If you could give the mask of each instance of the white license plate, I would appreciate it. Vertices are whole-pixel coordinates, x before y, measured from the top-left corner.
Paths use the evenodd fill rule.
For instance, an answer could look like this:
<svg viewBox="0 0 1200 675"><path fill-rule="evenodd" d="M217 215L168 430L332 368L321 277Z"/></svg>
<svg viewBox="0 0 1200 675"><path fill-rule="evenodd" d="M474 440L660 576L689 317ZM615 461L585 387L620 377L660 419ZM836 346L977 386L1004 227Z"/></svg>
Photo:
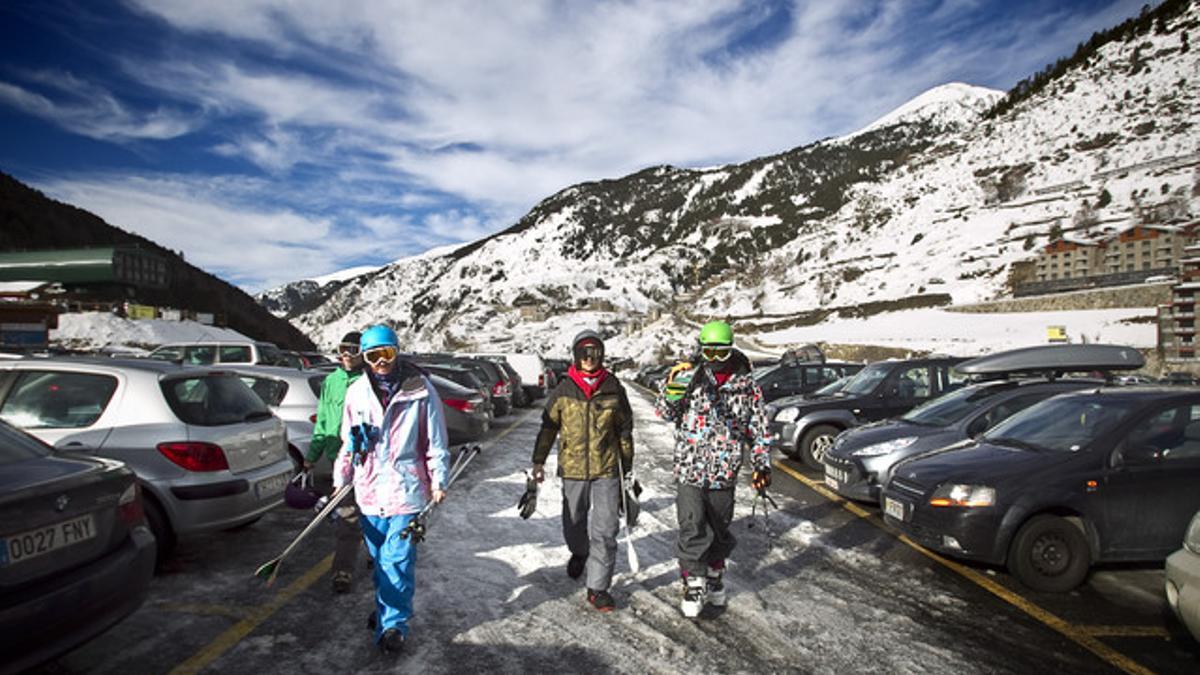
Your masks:
<svg viewBox="0 0 1200 675"><path fill-rule="evenodd" d="M884 508L885 514L903 522L905 518L906 511L904 503L887 497L884 497Z"/></svg>
<svg viewBox="0 0 1200 675"><path fill-rule="evenodd" d="M96 535L93 514L88 514L83 516L53 524L45 527L16 534L0 539L0 567L22 562L83 541L93 539Z"/></svg>
<svg viewBox="0 0 1200 675"><path fill-rule="evenodd" d="M829 465L825 465L825 473L827 480L830 478L837 482L844 483L848 481L849 473L846 471L838 469Z"/></svg>
<svg viewBox="0 0 1200 675"><path fill-rule="evenodd" d="M291 478L290 472L281 474L258 481L255 485L255 492L258 499L261 500L272 497L284 491Z"/></svg>
<svg viewBox="0 0 1200 675"><path fill-rule="evenodd" d="M830 488L836 491L840 488L839 482L828 473L825 474L824 480L825 484Z"/></svg>

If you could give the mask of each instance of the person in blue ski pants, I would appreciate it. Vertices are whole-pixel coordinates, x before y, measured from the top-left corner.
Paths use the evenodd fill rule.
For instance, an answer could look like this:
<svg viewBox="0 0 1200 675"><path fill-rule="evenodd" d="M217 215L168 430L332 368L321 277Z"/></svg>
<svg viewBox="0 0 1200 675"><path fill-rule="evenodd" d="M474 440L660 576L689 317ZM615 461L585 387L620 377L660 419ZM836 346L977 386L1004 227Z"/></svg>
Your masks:
<svg viewBox="0 0 1200 675"><path fill-rule="evenodd" d="M379 324L362 332L360 350L367 364L367 376L359 378L347 389L341 429L343 444L334 469L334 488L353 482L365 543L375 563L376 610L374 614L376 641L385 654L400 652L409 631L408 623L413 613L414 571L417 555L415 537L405 536L416 515L431 502L444 500L450 466L448 442L442 403L426 373L399 356L398 339L393 330Z"/></svg>

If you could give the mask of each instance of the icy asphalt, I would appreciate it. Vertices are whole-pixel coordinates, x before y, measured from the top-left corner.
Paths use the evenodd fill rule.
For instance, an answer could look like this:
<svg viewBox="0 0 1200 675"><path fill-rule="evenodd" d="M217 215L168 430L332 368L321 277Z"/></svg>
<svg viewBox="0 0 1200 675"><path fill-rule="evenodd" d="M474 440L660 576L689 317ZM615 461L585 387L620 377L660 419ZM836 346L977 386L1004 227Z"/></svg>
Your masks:
<svg viewBox="0 0 1200 675"><path fill-rule="evenodd" d="M730 562L728 607L689 621L678 614L680 591L675 560L670 428L655 418L648 397L630 387L635 415L636 472L643 486L641 522L632 535L642 571L630 573L624 541L619 542L614 594L619 610L603 615L586 605L582 583L566 577L558 479L547 478L533 518L521 521L517 509L541 408L525 409L503 420L430 521L427 540L419 548L415 615L405 653L396 658L379 655L364 624L374 602L364 554L351 594L333 595L327 570L334 532L328 526L284 566L271 590L251 576L255 566L277 555L311 514L279 508L251 527L183 542L169 573L157 577L144 607L108 633L41 670L45 673L208 672L236 673L315 672L511 673L572 672L680 673L1091 673L1120 672L1111 664L1017 608L924 558L886 531L857 518L777 471L775 497L781 510L770 512L770 546L761 516L751 520L751 491L740 486L734 529L740 543ZM1155 670L1187 672L1193 653L1175 646L1175 657Z"/></svg>

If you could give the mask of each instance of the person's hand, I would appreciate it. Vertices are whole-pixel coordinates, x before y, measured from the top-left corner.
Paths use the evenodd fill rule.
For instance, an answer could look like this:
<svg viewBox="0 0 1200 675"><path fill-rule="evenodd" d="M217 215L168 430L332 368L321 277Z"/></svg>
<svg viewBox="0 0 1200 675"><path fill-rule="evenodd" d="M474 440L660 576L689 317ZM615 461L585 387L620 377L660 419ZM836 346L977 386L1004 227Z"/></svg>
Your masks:
<svg viewBox="0 0 1200 675"><path fill-rule="evenodd" d="M765 492L767 488L771 485L771 471L769 467L765 467L760 469L756 469L752 472L751 481L752 488L761 494Z"/></svg>
<svg viewBox="0 0 1200 675"><path fill-rule="evenodd" d="M303 471L308 472L312 471L314 467L314 463L307 460L303 460L302 467Z"/></svg>
<svg viewBox="0 0 1200 675"><path fill-rule="evenodd" d="M442 502L445 498L446 494L445 490L434 489L432 492L432 501L436 504Z"/></svg>
<svg viewBox="0 0 1200 675"><path fill-rule="evenodd" d="M544 482L545 475L544 470L544 465L540 464L534 464L532 470L532 477L536 482L540 483Z"/></svg>

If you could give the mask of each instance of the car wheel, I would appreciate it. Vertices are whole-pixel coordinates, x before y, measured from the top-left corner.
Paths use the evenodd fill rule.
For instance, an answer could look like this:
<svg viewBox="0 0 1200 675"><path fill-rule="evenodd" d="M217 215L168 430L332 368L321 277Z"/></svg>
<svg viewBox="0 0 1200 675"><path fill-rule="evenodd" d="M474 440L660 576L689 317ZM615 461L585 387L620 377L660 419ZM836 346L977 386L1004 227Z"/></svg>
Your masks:
<svg viewBox="0 0 1200 675"><path fill-rule="evenodd" d="M834 440L841 430L831 425L816 425L804 434L800 444L800 453L802 461L810 468L819 471L823 470L823 459L825 455L832 446Z"/></svg>
<svg viewBox="0 0 1200 675"><path fill-rule="evenodd" d="M1017 533L1010 548L1008 559L1008 568L1016 578L1029 588L1040 591L1057 592L1069 591L1081 584L1087 575L1090 565L1090 549L1080 528L1066 519L1050 515L1039 515L1026 522Z"/></svg>
<svg viewBox="0 0 1200 675"><path fill-rule="evenodd" d="M161 507L154 500L143 498L143 508L149 528L155 537L156 541L156 569L162 569L168 557L172 552L176 543L175 535Z"/></svg>

